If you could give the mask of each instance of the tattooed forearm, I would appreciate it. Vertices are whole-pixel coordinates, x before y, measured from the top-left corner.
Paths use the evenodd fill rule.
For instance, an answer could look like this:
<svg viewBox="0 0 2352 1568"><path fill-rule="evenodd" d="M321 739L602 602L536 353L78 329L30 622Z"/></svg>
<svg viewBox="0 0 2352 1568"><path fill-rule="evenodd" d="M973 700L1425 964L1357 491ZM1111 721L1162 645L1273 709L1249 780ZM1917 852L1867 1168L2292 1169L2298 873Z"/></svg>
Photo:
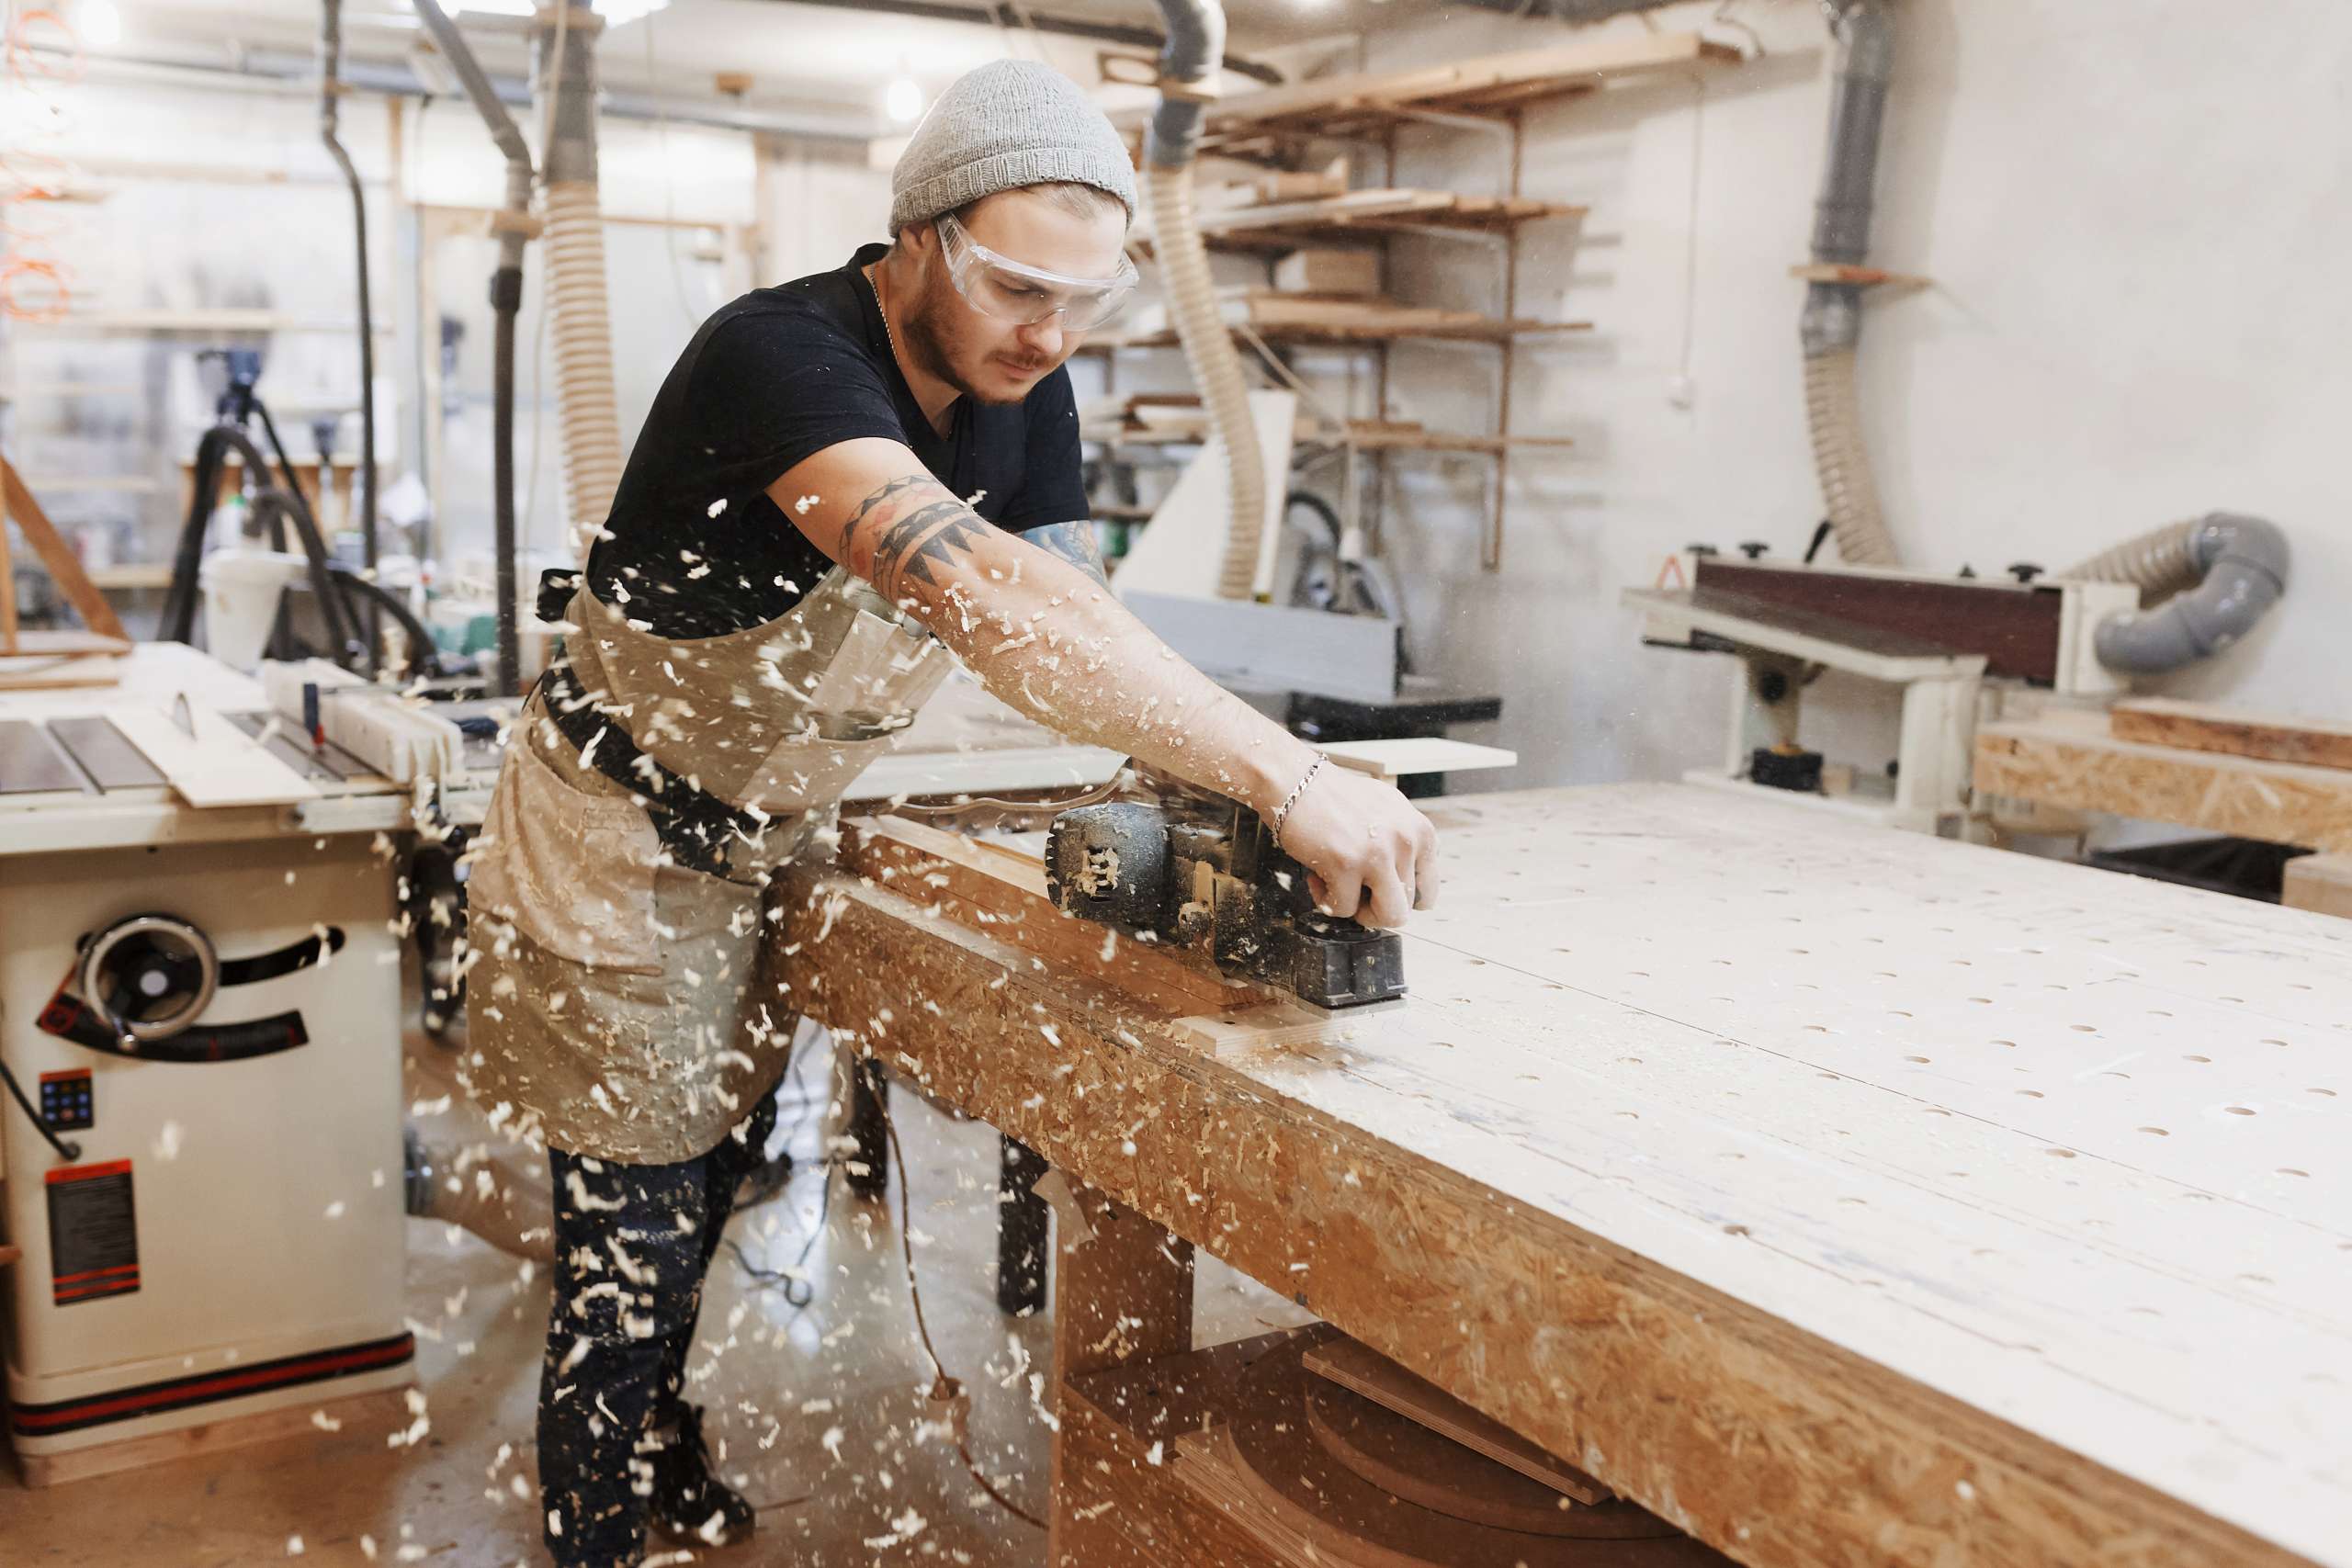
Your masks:
<svg viewBox="0 0 2352 1568"><path fill-rule="evenodd" d="M891 601L904 603L912 583L941 590L960 555L967 555L989 525L928 476L898 478L878 489L861 502L843 531L849 562Z"/></svg>
<svg viewBox="0 0 2352 1568"><path fill-rule="evenodd" d="M1078 521L1027 530L1020 536L1024 541L1072 564L1098 581L1107 585L1107 570L1091 522Z"/></svg>

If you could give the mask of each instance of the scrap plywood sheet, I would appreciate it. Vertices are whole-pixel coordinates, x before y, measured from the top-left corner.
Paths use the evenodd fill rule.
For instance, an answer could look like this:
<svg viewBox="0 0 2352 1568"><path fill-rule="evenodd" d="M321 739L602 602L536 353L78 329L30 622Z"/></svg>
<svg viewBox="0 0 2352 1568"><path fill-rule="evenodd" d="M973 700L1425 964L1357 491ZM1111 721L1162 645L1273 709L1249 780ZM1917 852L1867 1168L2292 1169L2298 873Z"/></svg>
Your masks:
<svg viewBox="0 0 2352 1568"><path fill-rule="evenodd" d="M1235 1263L1675 1523L1756 1565L2352 1563L2352 924L1669 784L1470 796L1436 803L1446 891L1406 935L1410 1004L1301 1041L1227 1031L1211 1044L874 890L832 887L779 939L804 942L795 989L935 1092L989 1117L1073 1173Z"/></svg>

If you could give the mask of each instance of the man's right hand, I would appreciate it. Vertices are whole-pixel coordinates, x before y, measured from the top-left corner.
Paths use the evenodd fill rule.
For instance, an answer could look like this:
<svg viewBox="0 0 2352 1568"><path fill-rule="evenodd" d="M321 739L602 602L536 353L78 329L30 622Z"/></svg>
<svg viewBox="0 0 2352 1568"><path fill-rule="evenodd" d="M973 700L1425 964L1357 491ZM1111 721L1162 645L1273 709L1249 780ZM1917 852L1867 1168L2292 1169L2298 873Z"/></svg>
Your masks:
<svg viewBox="0 0 2352 1568"><path fill-rule="evenodd" d="M1436 836L1430 821L1391 784L1327 761L1317 770L1283 821L1280 847L1309 869L1317 905L1330 914L1383 929L1403 925L1410 909L1432 908L1437 892Z"/></svg>

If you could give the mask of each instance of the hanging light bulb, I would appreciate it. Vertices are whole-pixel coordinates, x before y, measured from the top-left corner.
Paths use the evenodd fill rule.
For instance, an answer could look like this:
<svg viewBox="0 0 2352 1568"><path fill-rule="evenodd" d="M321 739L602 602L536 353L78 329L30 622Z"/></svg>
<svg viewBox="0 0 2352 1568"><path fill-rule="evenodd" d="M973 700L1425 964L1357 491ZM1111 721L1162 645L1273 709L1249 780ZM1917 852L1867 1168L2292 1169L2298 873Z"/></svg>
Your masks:
<svg viewBox="0 0 2352 1568"><path fill-rule="evenodd" d="M885 89L883 106L886 117L894 124L911 124L921 117L924 107L924 97L921 85L910 77L903 74L893 79Z"/></svg>
<svg viewBox="0 0 2352 1568"><path fill-rule="evenodd" d="M113 0L79 0L70 13L71 25L83 44L103 48L112 46L119 41L121 35L121 18L119 9Z"/></svg>

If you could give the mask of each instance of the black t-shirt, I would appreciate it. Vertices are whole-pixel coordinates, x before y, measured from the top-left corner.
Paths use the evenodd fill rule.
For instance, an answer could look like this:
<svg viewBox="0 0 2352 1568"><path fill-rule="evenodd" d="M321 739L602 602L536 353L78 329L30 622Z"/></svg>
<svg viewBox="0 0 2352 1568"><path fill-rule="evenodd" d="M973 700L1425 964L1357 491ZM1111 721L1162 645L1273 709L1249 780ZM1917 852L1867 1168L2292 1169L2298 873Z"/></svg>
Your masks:
<svg viewBox="0 0 2352 1568"><path fill-rule="evenodd" d="M959 397L945 437L934 434L897 365L875 294L861 269L886 253L876 243L860 249L846 267L749 293L714 313L684 348L653 403L618 486L606 531L590 558L590 583L608 604L623 587L628 614L663 637L715 637L781 616L822 576L831 564L765 493L766 487L806 458L841 441L874 436L903 442L946 489L1010 533L1086 518L1077 413L1067 369L1056 367L1016 406L988 406Z"/></svg>

